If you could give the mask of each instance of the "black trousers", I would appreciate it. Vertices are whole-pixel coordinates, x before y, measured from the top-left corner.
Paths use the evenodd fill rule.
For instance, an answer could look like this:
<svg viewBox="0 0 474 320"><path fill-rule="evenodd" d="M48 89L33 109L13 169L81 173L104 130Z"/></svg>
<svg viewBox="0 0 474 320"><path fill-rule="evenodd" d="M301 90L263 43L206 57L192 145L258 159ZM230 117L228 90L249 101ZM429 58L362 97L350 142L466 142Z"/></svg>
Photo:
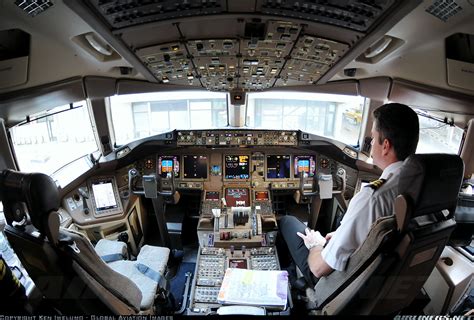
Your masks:
<svg viewBox="0 0 474 320"><path fill-rule="evenodd" d="M282 255L289 254L304 276L308 284L312 286L319 280L313 275L309 268L307 260L309 252L304 243L303 239L296 234L298 232L305 234L306 225L293 216L283 216L279 221L279 226L280 234L284 241L283 247L280 250Z"/></svg>

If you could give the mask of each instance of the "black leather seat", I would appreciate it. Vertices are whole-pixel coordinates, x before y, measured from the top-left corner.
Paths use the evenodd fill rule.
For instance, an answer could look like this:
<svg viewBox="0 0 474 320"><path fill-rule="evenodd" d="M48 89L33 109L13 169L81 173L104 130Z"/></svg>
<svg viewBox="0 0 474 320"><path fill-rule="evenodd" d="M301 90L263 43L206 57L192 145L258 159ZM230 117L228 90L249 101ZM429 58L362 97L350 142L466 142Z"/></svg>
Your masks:
<svg viewBox="0 0 474 320"><path fill-rule="evenodd" d="M406 159L401 170L399 185L399 195L396 199L394 215L387 216L379 219L374 223L365 242L351 257L345 271L341 272L336 271L320 279L314 288L307 288L308 308L317 314L362 314L393 315L409 305L416 297L432 271L456 224L453 217L464 170L463 160L458 155L436 154L416 154Z"/></svg>

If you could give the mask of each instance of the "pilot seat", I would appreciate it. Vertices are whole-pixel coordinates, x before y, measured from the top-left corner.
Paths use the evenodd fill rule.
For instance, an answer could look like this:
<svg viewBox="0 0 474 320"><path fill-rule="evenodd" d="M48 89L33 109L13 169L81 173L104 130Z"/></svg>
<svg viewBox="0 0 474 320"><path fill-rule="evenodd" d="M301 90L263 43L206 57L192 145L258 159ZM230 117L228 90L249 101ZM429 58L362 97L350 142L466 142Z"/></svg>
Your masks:
<svg viewBox="0 0 474 320"><path fill-rule="evenodd" d="M58 188L49 176L39 173L23 173L5 169L0 176L0 199L3 203L7 225L4 231L11 245L41 293L41 297L30 297L30 300L42 299L62 314L149 314L162 313L169 303L168 284L165 275L170 249L145 245L141 249L135 261L128 260L122 244L104 239L96 250L82 233L60 227Z"/></svg>
<svg viewBox="0 0 474 320"><path fill-rule="evenodd" d="M445 154L416 154L407 158L402 166L398 188L398 196L395 201L394 214L388 213L373 224L366 239L350 258L344 272L335 271L325 277L320 278L314 287L306 288L307 307L313 314L338 314L387 315L392 316L400 312L414 301L434 268L457 223L453 219L464 170L464 165L460 156Z"/></svg>

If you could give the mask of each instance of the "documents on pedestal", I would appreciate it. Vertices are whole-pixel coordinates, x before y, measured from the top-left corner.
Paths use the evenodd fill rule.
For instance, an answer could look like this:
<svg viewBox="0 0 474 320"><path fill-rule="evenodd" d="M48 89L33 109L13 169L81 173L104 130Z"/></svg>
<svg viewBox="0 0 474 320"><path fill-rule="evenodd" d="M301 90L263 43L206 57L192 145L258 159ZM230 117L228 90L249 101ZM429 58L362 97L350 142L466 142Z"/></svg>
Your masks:
<svg viewBox="0 0 474 320"><path fill-rule="evenodd" d="M280 271L270 270L266 271L260 270L252 270L233 268L227 268L218 296L218 302L224 304L236 304L260 306L282 310L286 308L288 289L288 273L285 271Z"/></svg>

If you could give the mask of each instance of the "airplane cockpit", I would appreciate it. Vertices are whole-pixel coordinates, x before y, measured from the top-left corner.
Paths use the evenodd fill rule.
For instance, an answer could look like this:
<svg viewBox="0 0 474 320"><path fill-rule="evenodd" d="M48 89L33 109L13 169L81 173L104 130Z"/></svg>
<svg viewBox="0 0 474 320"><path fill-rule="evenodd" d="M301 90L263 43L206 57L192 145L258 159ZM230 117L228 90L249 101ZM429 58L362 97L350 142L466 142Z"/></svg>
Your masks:
<svg viewBox="0 0 474 320"><path fill-rule="evenodd" d="M0 290L12 309L0 307L0 313L77 315L109 314L187 316L224 315L296 316L353 314L374 315L470 315L473 295L474 154L472 17L474 5L470 0L434 1L404 1L188 0L176 1L26 0L0 3L0 262L6 276ZM382 170L372 158L374 110L387 103L401 103L415 111L420 125L417 153L403 161L393 212L385 213L370 228L367 238L350 259L345 271L334 271L313 285L304 282L301 270L286 257L280 222L290 215L325 236L338 230L354 197L365 188L378 189Z"/></svg>

